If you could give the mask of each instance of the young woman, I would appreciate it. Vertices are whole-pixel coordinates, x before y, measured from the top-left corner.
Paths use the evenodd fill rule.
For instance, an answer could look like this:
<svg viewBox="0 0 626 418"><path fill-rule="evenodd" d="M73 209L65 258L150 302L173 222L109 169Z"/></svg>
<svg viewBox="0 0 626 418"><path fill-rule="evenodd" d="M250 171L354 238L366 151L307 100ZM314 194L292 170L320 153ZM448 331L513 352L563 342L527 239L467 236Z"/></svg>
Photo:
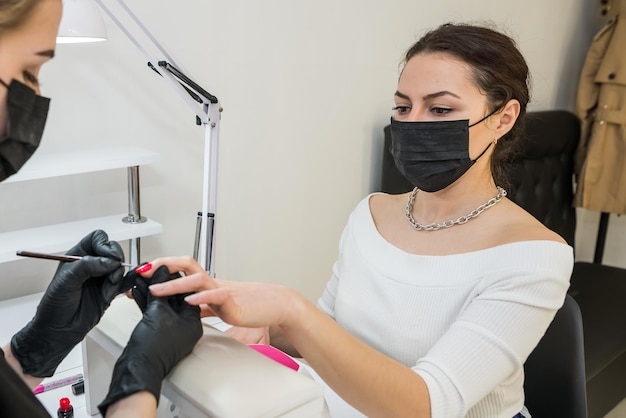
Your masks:
<svg viewBox="0 0 626 418"><path fill-rule="evenodd" d="M94 231L69 250L69 254L84 256L79 262L61 263L42 299L33 318L0 352L0 408L2 416L21 417L35 417L50 416L31 392L45 377L52 376L60 362L100 319L114 297L132 286L134 275L125 276L122 264L124 255L118 242L110 241L104 231ZM1 0L0 5L0 182L15 173L37 149L44 129L50 99L39 96L38 74L41 67L54 56L56 38L62 11L62 0ZM144 311L144 316L135 329L127 346L115 367L108 395L100 406L101 413L109 417L155 417L161 381L176 364L192 350L202 333L198 308L180 302L179 296L164 299L149 296ZM172 278L165 268L153 276L158 281Z"/></svg>
<svg viewBox="0 0 626 418"><path fill-rule="evenodd" d="M573 250L563 240L506 197L502 163L519 136L529 97L527 64L512 40L506 35L482 26L446 24L428 33L408 50L397 88L391 125L393 154L399 169L416 188L405 195L374 194L361 201L351 215L343 234L333 274L317 307L289 288L274 285L213 280L190 258L161 258L151 262L153 269L165 265L172 271L185 271L186 277L151 287L152 294L160 296L190 291L197 292L186 299L190 304L204 305L204 315L217 315L237 328L231 333L246 342L268 341L284 350L301 355L342 398L369 417L524 417L523 365L564 301L573 264Z"/></svg>

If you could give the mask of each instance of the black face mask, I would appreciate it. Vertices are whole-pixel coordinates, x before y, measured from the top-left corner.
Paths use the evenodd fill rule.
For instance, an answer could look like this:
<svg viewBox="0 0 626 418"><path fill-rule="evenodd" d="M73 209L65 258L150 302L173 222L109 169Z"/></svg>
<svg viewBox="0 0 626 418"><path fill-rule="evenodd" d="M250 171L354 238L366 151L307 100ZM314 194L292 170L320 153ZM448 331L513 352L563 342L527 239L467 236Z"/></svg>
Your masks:
<svg viewBox="0 0 626 418"><path fill-rule="evenodd" d="M404 122L391 120L391 144L390 151L400 172L417 188L426 192L434 192L442 190L460 178L487 150L491 145L490 143L476 159L471 160L469 156L469 128L485 120L495 112L493 112L470 126L468 120L427 122Z"/></svg>
<svg viewBox="0 0 626 418"><path fill-rule="evenodd" d="M0 84L8 88L6 105L7 119L6 134L0 138L0 182L16 173L33 154L40 144L49 108L50 99L37 95L33 89L14 79L8 86L4 81L0 80Z"/></svg>

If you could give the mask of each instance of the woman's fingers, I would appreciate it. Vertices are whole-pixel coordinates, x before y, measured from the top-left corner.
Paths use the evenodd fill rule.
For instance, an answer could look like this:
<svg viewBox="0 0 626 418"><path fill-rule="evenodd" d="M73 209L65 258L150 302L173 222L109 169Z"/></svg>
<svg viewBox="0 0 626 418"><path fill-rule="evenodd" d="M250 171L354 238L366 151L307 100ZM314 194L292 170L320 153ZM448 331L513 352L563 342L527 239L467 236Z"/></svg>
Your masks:
<svg viewBox="0 0 626 418"><path fill-rule="evenodd" d="M143 277L150 277L160 266L167 266L169 273L180 272L185 276L165 282L151 285L148 290L156 297L168 296L178 294L189 294L185 299L189 304L201 307L201 316L218 316L223 320L231 325L247 327L260 327L283 323L288 317L286 302L293 299L291 294L282 286L259 283L223 281L211 278L203 268L191 257L161 257L153 261L141 271L137 270Z"/></svg>
<svg viewBox="0 0 626 418"><path fill-rule="evenodd" d="M149 263L152 267L148 270L140 272L142 276L147 278L152 277L152 274L161 266L165 265L170 273L182 272L186 275L189 275L197 273L207 273L197 262L193 257L187 256L180 256L176 257L164 257L158 258Z"/></svg>
<svg viewBox="0 0 626 418"><path fill-rule="evenodd" d="M149 288L151 292L154 296L167 296L177 294L196 292L218 288L217 283L205 272L203 271L165 282L152 285Z"/></svg>
<svg viewBox="0 0 626 418"><path fill-rule="evenodd" d="M259 327L255 328L241 327L233 327L225 331L226 334L230 336L236 340L245 344L270 344L269 327Z"/></svg>
<svg viewBox="0 0 626 418"><path fill-rule="evenodd" d="M228 290L217 288L210 290L198 291L186 297L185 299L189 304L194 305L207 304L211 308L213 312L219 315L221 310L220 307L228 300L230 296Z"/></svg>
<svg viewBox="0 0 626 418"><path fill-rule="evenodd" d="M218 316L208 305L204 304L205 305L200 305L201 314L201 318L210 317L214 317Z"/></svg>
<svg viewBox="0 0 626 418"><path fill-rule="evenodd" d="M191 305L201 305L205 304L219 317L228 324L240 326L249 326L253 327L265 325L256 315L250 315L249 311L243 309L239 302L233 298L232 289L228 288L218 288L216 289L203 291L189 295L184 299Z"/></svg>
<svg viewBox="0 0 626 418"><path fill-rule="evenodd" d="M167 296L176 294L195 293L218 288L218 281L212 279L207 273L192 257L163 257L153 260L150 264L150 268L141 273L142 276L148 278L161 266L167 266L169 273L181 272L185 275L180 278L157 284L150 286L150 292L155 296ZM201 313L201 317L218 316L217 312L209 306L201 303L192 303L190 304L200 305Z"/></svg>

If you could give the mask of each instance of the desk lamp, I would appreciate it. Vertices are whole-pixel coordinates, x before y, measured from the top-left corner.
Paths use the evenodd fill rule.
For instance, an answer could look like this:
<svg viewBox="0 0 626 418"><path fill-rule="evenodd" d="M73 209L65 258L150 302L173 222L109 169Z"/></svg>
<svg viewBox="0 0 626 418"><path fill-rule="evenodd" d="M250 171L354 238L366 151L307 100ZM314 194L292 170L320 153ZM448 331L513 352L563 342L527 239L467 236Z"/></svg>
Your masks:
<svg viewBox="0 0 626 418"><path fill-rule="evenodd" d="M141 52L147 60L148 67L160 75L165 81L194 112L196 124L205 128L205 143L203 179L202 209L198 213L194 250L194 257L209 274L214 275L214 252L213 239L215 224L218 143L220 114L222 109L217 98L201 87L189 77L183 68L130 9L123 0L63 0L63 15L57 39L57 43L72 43L102 41L107 39L106 28L97 6L108 15L113 22ZM132 196L130 200L129 216L124 218L124 222L138 223L144 221L139 212L139 196ZM129 182L138 182L138 171L129 173ZM130 259L138 258L138 254L132 254L132 246ZM118 3L115 10L108 5ZM132 33L140 33L143 41ZM130 30L129 25L135 28ZM152 53L147 50L152 49Z"/></svg>

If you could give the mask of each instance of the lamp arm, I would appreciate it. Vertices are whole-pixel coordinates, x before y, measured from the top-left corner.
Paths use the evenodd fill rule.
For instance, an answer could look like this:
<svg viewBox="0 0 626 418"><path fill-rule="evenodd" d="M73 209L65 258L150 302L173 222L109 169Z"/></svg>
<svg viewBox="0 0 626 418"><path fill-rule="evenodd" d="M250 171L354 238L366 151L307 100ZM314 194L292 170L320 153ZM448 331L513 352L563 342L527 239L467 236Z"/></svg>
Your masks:
<svg viewBox="0 0 626 418"><path fill-rule="evenodd" d="M130 9L123 0L116 0L125 14L129 17L139 30L159 52L166 59L158 59L152 54L148 50L113 11L110 7L105 4L105 0L95 0L99 6L142 54L148 61L148 66L161 75L197 116L197 120L204 124L209 124L208 105L218 103L218 98L209 93L186 75L186 72L180 64L176 62L172 54L166 50L153 34ZM159 67L166 71L158 71Z"/></svg>

